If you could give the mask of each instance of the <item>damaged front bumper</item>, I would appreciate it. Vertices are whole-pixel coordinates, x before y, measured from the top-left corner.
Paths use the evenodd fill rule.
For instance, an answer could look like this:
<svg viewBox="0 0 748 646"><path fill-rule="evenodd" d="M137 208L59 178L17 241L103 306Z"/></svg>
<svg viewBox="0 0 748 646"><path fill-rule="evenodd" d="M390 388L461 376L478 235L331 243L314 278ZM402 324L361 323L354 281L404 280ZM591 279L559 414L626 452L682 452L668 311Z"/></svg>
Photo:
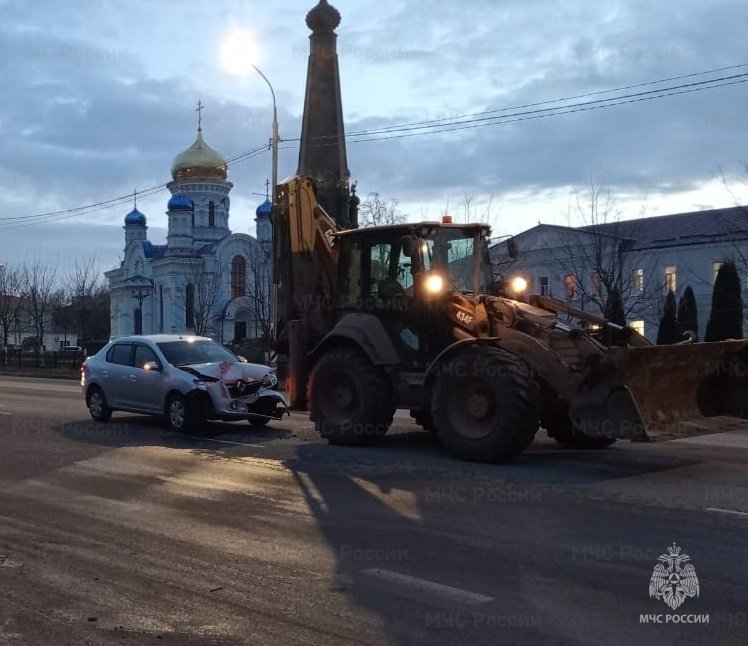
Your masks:
<svg viewBox="0 0 748 646"><path fill-rule="evenodd" d="M227 386L223 381L209 382L196 380L196 387L192 394L196 398L204 393L209 396L211 403L211 409L206 416L216 419L245 419L252 416L257 416L275 419L280 419L286 414L290 414L289 404L284 394L274 389L264 387L254 388L250 385L245 388L238 389L234 386Z"/></svg>

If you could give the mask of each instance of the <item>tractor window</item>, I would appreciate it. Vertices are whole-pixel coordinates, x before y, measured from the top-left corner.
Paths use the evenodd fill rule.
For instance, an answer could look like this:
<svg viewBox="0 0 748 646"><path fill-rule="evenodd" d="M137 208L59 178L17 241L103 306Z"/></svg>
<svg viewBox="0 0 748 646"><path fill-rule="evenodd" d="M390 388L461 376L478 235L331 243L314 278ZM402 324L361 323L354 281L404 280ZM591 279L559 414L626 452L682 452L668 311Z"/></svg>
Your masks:
<svg viewBox="0 0 748 646"><path fill-rule="evenodd" d="M439 268L446 269L449 276L452 289L464 292L472 292L473 288L472 276L474 241L474 237L456 237L448 231L440 230L434 238L424 239L421 248L424 269Z"/></svg>
<svg viewBox="0 0 748 646"><path fill-rule="evenodd" d="M413 277L411 273L411 258L404 254L401 243L383 243L371 245L370 252L369 295L386 300L412 293Z"/></svg>

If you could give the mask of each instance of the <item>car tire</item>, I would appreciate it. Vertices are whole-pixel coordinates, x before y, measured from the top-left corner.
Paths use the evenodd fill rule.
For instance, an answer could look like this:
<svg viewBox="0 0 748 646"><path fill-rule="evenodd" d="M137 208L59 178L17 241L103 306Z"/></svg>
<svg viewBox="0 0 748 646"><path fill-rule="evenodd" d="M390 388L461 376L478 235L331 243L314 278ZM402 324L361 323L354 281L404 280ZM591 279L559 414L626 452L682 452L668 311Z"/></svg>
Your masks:
<svg viewBox="0 0 748 646"><path fill-rule="evenodd" d="M88 390L86 398L86 403L90 414L93 419L98 422L106 422L111 418L112 412L107 403L106 398L102 390L97 386L91 386Z"/></svg>
<svg viewBox="0 0 748 646"><path fill-rule="evenodd" d="M247 418L248 423L253 427L261 428L266 426L271 419L270 417L262 416L253 416Z"/></svg>
<svg viewBox="0 0 748 646"><path fill-rule="evenodd" d="M167 398L164 410L165 420L170 429L179 432L186 432L194 429L200 423L201 419L196 406L190 403L184 396L179 393L172 393Z"/></svg>

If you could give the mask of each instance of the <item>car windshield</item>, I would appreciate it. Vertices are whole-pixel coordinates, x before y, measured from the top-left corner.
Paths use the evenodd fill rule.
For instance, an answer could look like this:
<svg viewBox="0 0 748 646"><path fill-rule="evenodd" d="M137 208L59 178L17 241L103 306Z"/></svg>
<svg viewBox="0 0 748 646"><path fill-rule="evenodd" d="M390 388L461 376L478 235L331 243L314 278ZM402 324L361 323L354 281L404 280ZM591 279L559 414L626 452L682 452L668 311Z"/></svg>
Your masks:
<svg viewBox="0 0 748 646"><path fill-rule="evenodd" d="M168 362L177 367L189 365L229 361L234 362L238 360L236 356L220 345L212 341L193 341L182 340L166 342L156 344Z"/></svg>

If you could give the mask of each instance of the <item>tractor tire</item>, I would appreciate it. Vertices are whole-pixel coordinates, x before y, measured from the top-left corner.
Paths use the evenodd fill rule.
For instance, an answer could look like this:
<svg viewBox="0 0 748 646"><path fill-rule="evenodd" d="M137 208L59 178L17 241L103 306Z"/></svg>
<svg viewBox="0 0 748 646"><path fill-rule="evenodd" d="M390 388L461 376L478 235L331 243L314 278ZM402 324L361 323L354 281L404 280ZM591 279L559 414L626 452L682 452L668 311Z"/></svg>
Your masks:
<svg viewBox="0 0 748 646"><path fill-rule="evenodd" d="M467 460L496 462L509 460L520 453L531 444L538 428L540 411L538 382L528 365L510 353L494 347L481 346L470 348L446 360L440 368L432 394L432 414L440 440L456 457Z"/></svg>
<svg viewBox="0 0 748 646"><path fill-rule="evenodd" d="M430 433L435 434L436 430L432 415L429 411L419 410L410 410L410 416L414 419L415 423Z"/></svg>
<svg viewBox="0 0 748 646"><path fill-rule="evenodd" d="M549 437L553 439L561 446L572 449L587 450L603 449L616 442L616 439L589 436L581 433L577 430L568 414L568 405L558 400L550 404L541 417L541 425L546 431Z"/></svg>
<svg viewBox="0 0 748 646"><path fill-rule="evenodd" d="M308 398L312 419L318 432L331 444L337 445L360 446L374 444L384 436L392 422L395 407L390 380L381 368L374 366L360 351L347 347L338 347L323 355L315 364L309 381Z"/></svg>

